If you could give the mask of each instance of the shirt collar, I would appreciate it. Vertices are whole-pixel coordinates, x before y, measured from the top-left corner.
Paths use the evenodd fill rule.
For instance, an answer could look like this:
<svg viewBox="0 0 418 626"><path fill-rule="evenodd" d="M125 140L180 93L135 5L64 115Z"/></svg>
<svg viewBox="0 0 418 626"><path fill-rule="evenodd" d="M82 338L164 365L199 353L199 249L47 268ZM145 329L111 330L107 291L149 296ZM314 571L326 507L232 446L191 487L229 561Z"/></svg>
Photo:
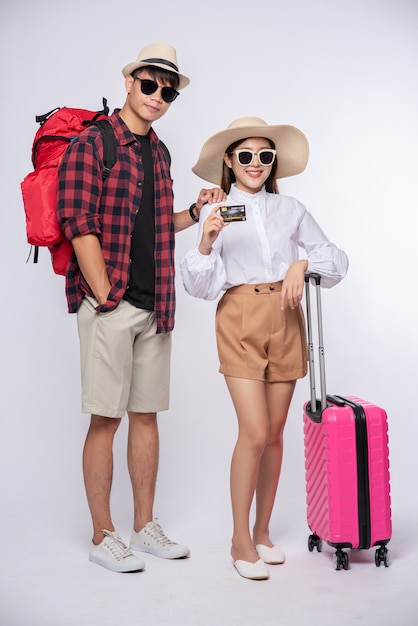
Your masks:
<svg viewBox="0 0 418 626"><path fill-rule="evenodd" d="M245 201L249 202L261 199L266 193L264 185L260 191L253 194L240 190L236 188L236 183L233 183L230 190L229 195L235 202L235 200L240 203L245 203Z"/></svg>
<svg viewBox="0 0 418 626"><path fill-rule="evenodd" d="M119 113L121 109L115 109L111 117L115 134L117 141L120 145L127 145L138 140L120 116ZM149 132L149 137L151 145L157 141L157 136L152 128L151 128Z"/></svg>

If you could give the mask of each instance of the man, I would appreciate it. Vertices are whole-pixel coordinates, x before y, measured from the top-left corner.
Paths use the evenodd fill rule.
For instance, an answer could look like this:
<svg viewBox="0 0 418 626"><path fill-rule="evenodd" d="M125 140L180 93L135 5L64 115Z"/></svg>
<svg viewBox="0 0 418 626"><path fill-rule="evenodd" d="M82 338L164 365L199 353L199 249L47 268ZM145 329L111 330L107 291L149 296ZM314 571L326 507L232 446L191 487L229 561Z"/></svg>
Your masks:
<svg viewBox="0 0 418 626"><path fill-rule="evenodd" d="M151 44L142 50L135 61L124 67L126 98L124 105L109 117L117 141L117 161L107 178L103 178L103 139L100 130L93 126L79 135L71 144L62 161L59 177L58 217L67 238L73 243L74 254L67 271L66 290L69 312L77 312L81 359L82 387L82 411L92 415L83 453L83 468L86 492L93 523L93 542L89 559L113 571L123 572L143 570L146 564L131 551L147 552L162 558L181 558L189 556L189 549L168 539L153 514L153 508L159 451L157 412L168 409L171 341L175 308L174 273L174 234L198 221L200 209L205 203L223 201L225 197L221 189L202 190L196 202L184 211L173 213L172 183L167 153L152 127L153 123L164 115L181 90L188 85L189 79L178 71L175 48L166 44ZM132 484L134 505L134 523L129 549L115 530L110 513L110 494L113 465L112 451L114 435L126 411L129 419L128 450L128 467Z"/></svg>

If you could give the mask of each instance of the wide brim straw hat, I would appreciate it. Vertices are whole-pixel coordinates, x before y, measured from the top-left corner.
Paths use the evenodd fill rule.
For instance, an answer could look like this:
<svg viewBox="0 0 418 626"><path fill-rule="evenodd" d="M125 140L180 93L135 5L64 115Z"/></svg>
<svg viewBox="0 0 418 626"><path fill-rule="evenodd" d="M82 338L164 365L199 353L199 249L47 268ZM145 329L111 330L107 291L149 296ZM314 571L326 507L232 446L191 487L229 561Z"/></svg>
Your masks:
<svg viewBox="0 0 418 626"><path fill-rule="evenodd" d="M197 162L192 169L195 174L205 180L217 185L221 184L224 156L227 148L232 144L240 140L253 137L261 137L271 139L275 146L278 165L277 178L283 178L301 173L307 165L309 153L309 146L305 135L296 127L289 125L269 125L263 120L257 117L243 117L232 122L226 129L215 134L204 143Z"/></svg>
<svg viewBox="0 0 418 626"><path fill-rule="evenodd" d="M190 81L188 77L180 73L178 67L176 51L174 47L168 44L160 43L155 44L151 44L143 48L139 53L136 60L126 65L122 70L122 72L125 77L131 74L140 67L148 66L152 66L173 72L178 75L179 79L178 89L182 89L188 85Z"/></svg>

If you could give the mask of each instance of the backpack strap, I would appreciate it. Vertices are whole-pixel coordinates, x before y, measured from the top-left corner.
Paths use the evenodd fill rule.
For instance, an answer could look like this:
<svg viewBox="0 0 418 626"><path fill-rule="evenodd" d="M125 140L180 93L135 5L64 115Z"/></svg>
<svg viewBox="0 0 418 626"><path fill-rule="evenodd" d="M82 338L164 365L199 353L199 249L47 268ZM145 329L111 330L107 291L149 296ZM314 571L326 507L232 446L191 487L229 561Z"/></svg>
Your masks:
<svg viewBox="0 0 418 626"><path fill-rule="evenodd" d="M111 168L114 166L117 160L117 144L113 128L108 119L102 119L89 122L89 125L94 125L98 127L102 133L104 146L104 152L103 159L104 163L103 180L107 179L110 173ZM160 140L160 144L169 167L171 166L171 155L166 145Z"/></svg>
<svg viewBox="0 0 418 626"><path fill-rule="evenodd" d="M167 162L170 168L171 164L171 156L169 151L166 145L160 140L160 144L162 148Z"/></svg>
<svg viewBox="0 0 418 626"><path fill-rule="evenodd" d="M104 181L109 176L111 168L114 166L117 160L117 144L113 128L107 119L103 119L90 122L90 125L94 125L98 127L102 134L104 147L103 162L104 162L103 179Z"/></svg>
<svg viewBox="0 0 418 626"><path fill-rule="evenodd" d="M93 120L86 120L82 122L82 125L88 125L92 122L95 122L99 117L104 116L108 116L109 114L109 108L107 104L107 100L104 96L102 99L103 106L103 110L97 111L92 119Z"/></svg>

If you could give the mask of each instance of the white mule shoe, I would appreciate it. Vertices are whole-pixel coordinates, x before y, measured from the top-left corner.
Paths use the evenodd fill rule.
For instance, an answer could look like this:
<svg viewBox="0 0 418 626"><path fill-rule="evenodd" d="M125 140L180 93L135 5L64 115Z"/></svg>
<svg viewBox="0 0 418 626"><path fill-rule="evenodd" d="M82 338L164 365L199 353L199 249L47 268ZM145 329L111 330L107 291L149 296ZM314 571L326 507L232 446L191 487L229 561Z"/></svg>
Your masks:
<svg viewBox="0 0 418 626"><path fill-rule="evenodd" d="M262 544L256 544L255 548L260 558L264 563L271 564L281 564L285 562L285 555L281 548L276 545L272 547L269 547Z"/></svg>
<svg viewBox="0 0 418 626"><path fill-rule="evenodd" d="M245 578L255 580L261 580L269 578L269 573L268 569L261 558L254 563L242 560L237 560L233 562L234 565L240 575Z"/></svg>

